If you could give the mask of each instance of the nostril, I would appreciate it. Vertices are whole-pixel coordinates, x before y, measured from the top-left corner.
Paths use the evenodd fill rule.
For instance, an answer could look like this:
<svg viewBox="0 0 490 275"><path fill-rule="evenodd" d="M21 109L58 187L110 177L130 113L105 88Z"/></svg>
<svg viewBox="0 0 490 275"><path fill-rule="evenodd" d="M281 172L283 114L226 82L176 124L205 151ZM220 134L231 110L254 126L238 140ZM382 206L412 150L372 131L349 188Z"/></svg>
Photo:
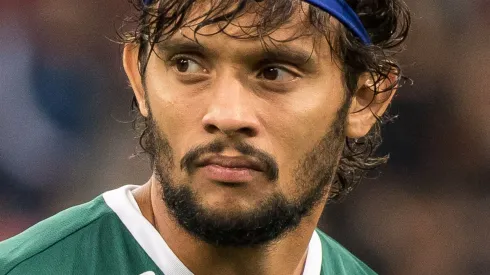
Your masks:
<svg viewBox="0 0 490 275"><path fill-rule="evenodd" d="M210 133L214 133L220 130L219 129L217 126L216 126L212 124L206 124L204 127L206 131Z"/></svg>
<svg viewBox="0 0 490 275"><path fill-rule="evenodd" d="M256 135L256 131L253 129L249 127L243 127L238 130L238 132L246 136L247 136L251 137Z"/></svg>
<svg viewBox="0 0 490 275"><path fill-rule="evenodd" d="M241 135L251 137L256 135L256 130L255 130L251 127L246 127L236 128L228 127L230 128L223 127L221 128L213 124L205 124L204 127L205 131L209 133L214 134L218 132L221 132L228 136Z"/></svg>

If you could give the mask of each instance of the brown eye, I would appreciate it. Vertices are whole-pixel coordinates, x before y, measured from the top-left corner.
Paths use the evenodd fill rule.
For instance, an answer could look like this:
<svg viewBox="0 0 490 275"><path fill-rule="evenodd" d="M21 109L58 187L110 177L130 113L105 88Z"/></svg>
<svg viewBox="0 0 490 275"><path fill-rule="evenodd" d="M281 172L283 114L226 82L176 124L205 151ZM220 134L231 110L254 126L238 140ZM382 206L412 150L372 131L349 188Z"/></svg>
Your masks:
<svg viewBox="0 0 490 275"><path fill-rule="evenodd" d="M276 68L266 68L263 72L263 77L268 80L276 80L278 78L279 74L278 69Z"/></svg>
<svg viewBox="0 0 490 275"><path fill-rule="evenodd" d="M178 61L177 59L176 67L179 72L187 72L187 71L189 67L189 60L185 59L179 59Z"/></svg>
<svg viewBox="0 0 490 275"><path fill-rule="evenodd" d="M269 81L290 81L295 80L296 76L284 69L277 67L268 67L264 69L263 69L259 76L259 77Z"/></svg>
<svg viewBox="0 0 490 275"><path fill-rule="evenodd" d="M183 73L207 73L207 70L205 69L200 65L196 62L190 59L186 58L180 58L176 60L175 61L175 68L178 72Z"/></svg>

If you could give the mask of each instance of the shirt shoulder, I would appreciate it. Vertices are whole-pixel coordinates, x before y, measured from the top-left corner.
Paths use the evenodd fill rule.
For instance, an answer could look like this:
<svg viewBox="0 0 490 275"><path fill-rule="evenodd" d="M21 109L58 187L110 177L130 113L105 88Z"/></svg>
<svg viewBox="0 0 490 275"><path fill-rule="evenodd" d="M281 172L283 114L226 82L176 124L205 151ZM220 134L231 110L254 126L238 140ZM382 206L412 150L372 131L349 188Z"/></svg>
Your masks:
<svg viewBox="0 0 490 275"><path fill-rule="evenodd" d="M101 226L98 222L101 218L113 215L112 211L105 203L101 195L90 202L67 209L33 226L20 234L0 243L0 275L8 274L21 265L30 265L27 263L42 254L49 257L42 258L57 257L61 257L62 254L69 255L69 248L81 244L76 241L75 236L83 234L84 230L95 226ZM61 262L61 258L58 258L57 262Z"/></svg>
<svg viewBox="0 0 490 275"><path fill-rule="evenodd" d="M317 228L317 232L320 238L322 246L322 264L321 275L329 275L333 274L338 275L374 275L378 274L370 268L340 244Z"/></svg>

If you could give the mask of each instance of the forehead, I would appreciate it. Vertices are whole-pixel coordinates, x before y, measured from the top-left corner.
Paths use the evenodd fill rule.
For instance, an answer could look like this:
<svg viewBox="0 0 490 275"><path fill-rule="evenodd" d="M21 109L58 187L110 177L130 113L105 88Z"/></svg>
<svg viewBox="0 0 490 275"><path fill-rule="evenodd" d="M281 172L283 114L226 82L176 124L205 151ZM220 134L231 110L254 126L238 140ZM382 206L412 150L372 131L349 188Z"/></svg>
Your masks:
<svg viewBox="0 0 490 275"><path fill-rule="evenodd" d="M299 31L311 33L314 29L309 20L309 4L300 1L290 0L246 1L206 0L198 0L187 12L185 25L198 28L210 25L214 22L221 28L225 28L225 26L234 26L242 30L240 32L236 32L235 35L246 36L268 35L278 29L290 29L292 34Z"/></svg>
<svg viewBox="0 0 490 275"><path fill-rule="evenodd" d="M260 46L266 50L283 45L300 47L309 50L313 55L315 52L330 53L326 38L331 37L330 33L321 32L311 23L310 12L310 5L301 1L287 0L265 1L261 2L251 1L197 0L186 10L182 10L182 20L180 24L176 22L172 27L179 30L170 36L161 40L172 40L183 37L191 41L219 47L225 41L234 40L235 45L246 47ZM334 23L328 15L322 18L327 19L329 24ZM219 44L212 45L214 41Z"/></svg>

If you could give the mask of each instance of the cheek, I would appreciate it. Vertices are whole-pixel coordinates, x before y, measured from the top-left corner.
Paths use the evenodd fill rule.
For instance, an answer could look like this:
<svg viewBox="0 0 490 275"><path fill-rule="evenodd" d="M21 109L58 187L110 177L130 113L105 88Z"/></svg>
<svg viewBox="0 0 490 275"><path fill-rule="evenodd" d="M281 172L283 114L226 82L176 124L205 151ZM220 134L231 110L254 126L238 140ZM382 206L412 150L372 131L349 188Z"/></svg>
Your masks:
<svg viewBox="0 0 490 275"><path fill-rule="evenodd" d="M193 138L198 136L201 127L199 127L202 115L202 108L203 104L198 104L202 101L198 98L189 97L182 89L182 85L177 83L166 75L166 70L160 66L149 63L148 74L146 82L149 104L154 118L160 131L165 135L173 151L174 161L178 162L189 149L189 144L197 144Z"/></svg>
<svg viewBox="0 0 490 275"><path fill-rule="evenodd" d="M328 86L324 85L312 85L304 89L298 94L279 104L275 104L274 111L270 116L268 126L270 133L273 133L274 149L280 169L280 177L286 182L291 182L294 177L293 173L304 156L312 150L330 129L332 125L337 119L337 113L343 103L343 93L341 82L333 82L332 78L333 85Z"/></svg>

